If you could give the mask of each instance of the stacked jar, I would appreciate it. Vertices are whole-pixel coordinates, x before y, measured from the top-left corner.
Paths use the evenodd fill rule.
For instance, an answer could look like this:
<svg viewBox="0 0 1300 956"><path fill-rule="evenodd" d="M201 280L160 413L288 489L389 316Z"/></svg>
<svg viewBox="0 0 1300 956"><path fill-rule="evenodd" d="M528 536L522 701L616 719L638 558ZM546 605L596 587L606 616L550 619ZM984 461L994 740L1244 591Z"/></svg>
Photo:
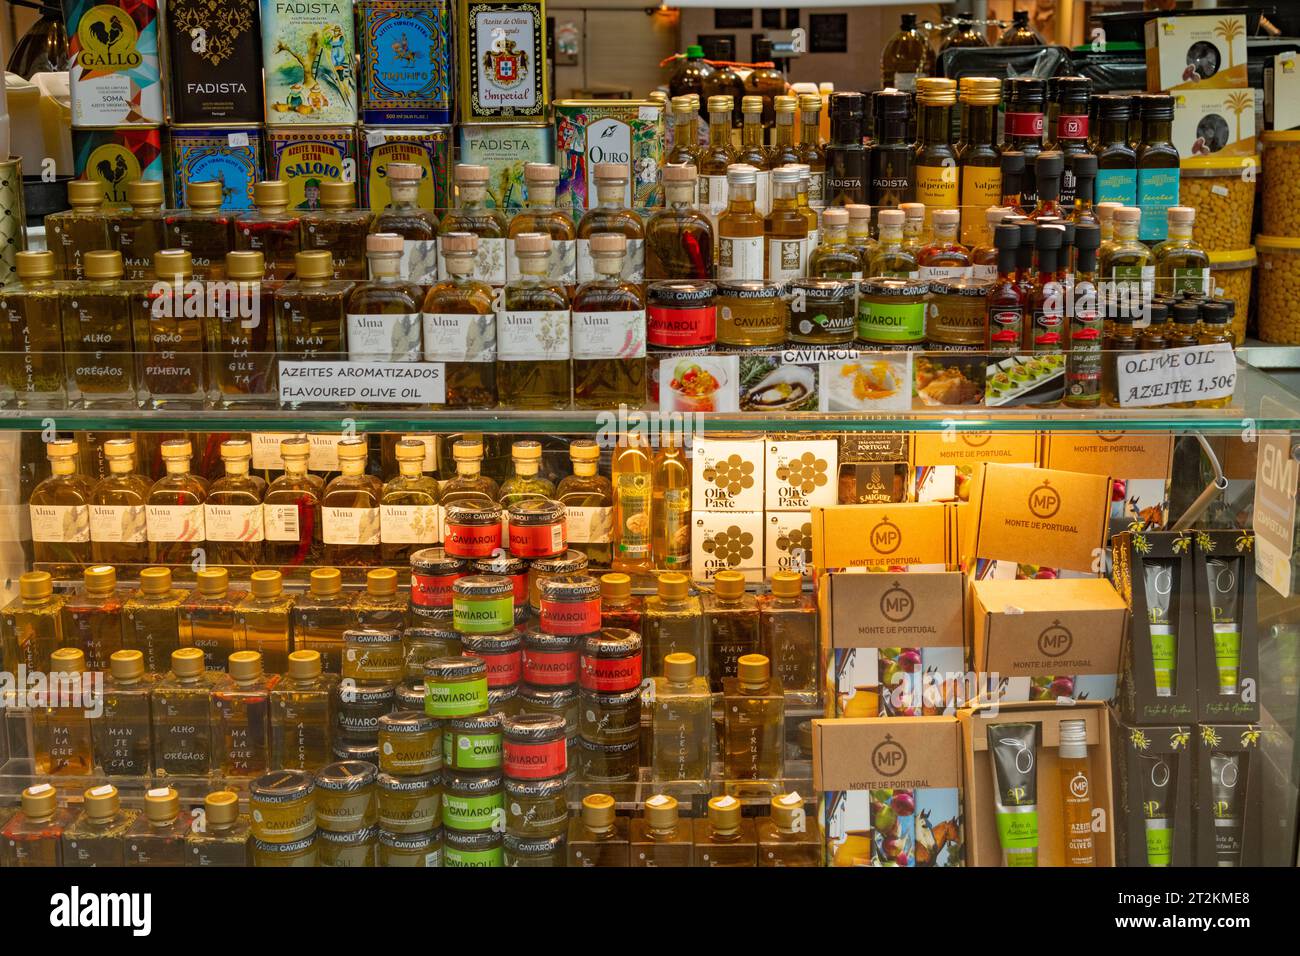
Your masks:
<svg viewBox="0 0 1300 956"><path fill-rule="evenodd" d="M581 772L585 782L606 784L635 783L640 763L642 656L641 634L628 629L609 627L583 637L579 656L579 747Z"/></svg>
<svg viewBox="0 0 1300 956"><path fill-rule="evenodd" d="M250 828L252 834L251 851L254 867L313 867L317 865L318 852L314 778L309 772L292 770L276 770L258 777L250 783L248 796Z"/></svg>
<svg viewBox="0 0 1300 956"><path fill-rule="evenodd" d="M1275 344L1300 344L1300 323L1295 316L1294 303L1300 287L1300 214L1295 203L1300 197L1300 130L1279 130L1262 133L1262 181L1260 191L1262 199L1261 231L1254 239L1259 263L1256 278L1258 285L1257 320L1259 339Z"/></svg>
<svg viewBox="0 0 1300 956"><path fill-rule="evenodd" d="M366 590L353 601L355 626L344 630L340 667L341 679L335 689L337 719L334 755L340 761L363 761L378 766L378 720L394 710L398 684L405 674L404 632L407 619L406 602L398 595L396 573L392 568L380 568L368 572Z"/></svg>
<svg viewBox="0 0 1300 956"><path fill-rule="evenodd" d="M376 866L379 832L376 793L377 769L373 763L363 760L345 760L326 765L315 776L315 820L317 832L318 865L324 867L372 867Z"/></svg>
<svg viewBox="0 0 1300 956"><path fill-rule="evenodd" d="M534 713L501 717L502 753L505 799L504 866L544 867L564 866L568 811L566 798L568 765L565 720L556 714Z"/></svg>
<svg viewBox="0 0 1300 956"><path fill-rule="evenodd" d="M397 710L378 721L379 770L375 783L380 865L398 867L436 867L441 865L442 834L440 830L443 758L440 722L424 712L423 681L419 681L419 693L415 688L416 682L408 680L397 688Z"/></svg>

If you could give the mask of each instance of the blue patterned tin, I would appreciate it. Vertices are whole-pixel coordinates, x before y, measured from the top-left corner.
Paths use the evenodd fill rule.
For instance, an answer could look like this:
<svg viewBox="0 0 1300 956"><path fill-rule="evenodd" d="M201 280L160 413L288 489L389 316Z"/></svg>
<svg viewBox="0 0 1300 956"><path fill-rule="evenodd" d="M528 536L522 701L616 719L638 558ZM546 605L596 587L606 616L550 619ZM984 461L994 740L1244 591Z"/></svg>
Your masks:
<svg viewBox="0 0 1300 956"><path fill-rule="evenodd" d="M223 184L223 209L245 209L253 207L253 186L262 176L264 142L262 130L257 126L241 127L173 127L170 132L169 204L176 209L187 206L185 199L188 183L215 180Z"/></svg>
<svg viewBox="0 0 1300 956"><path fill-rule="evenodd" d="M450 9L447 0L357 0L356 6L361 68L359 88L360 121L367 124L450 124L452 120L452 42Z"/></svg>

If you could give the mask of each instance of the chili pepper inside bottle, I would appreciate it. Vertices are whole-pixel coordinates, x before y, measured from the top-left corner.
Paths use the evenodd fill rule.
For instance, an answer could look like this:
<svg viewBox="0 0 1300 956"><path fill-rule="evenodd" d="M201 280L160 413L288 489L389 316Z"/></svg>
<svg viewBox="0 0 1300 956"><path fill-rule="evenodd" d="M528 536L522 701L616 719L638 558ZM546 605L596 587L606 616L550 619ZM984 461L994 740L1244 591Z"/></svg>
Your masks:
<svg viewBox="0 0 1300 956"><path fill-rule="evenodd" d="M1051 217L1059 219L1063 217L1060 200L1061 180L1064 167L1064 156L1060 152L1048 151L1037 154L1034 161L1034 173L1036 184L1037 204L1029 216L1036 220Z"/></svg>
<svg viewBox="0 0 1300 956"><path fill-rule="evenodd" d="M987 295L987 330L989 351L1001 353L1015 353L1019 348L1023 335L1025 300L1017 275L1017 256L1020 245L1020 227L1012 223L1005 223L994 227L993 243L998 253L997 279Z"/></svg>
<svg viewBox="0 0 1300 956"><path fill-rule="evenodd" d="M1076 227L1075 242L1078 256L1075 273L1070 312L1067 369L1067 387L1064 402L1069 407L1095 407L1100 404L1103 326L1103 314L1098 289L1097 247L1100 243L1100 229L1096 224L1086 223Z"/></svg>
<svg viewBox="0 0 1300 956"><path fill-rule="evenodd" d="M1027 307L1032 299L1036 276L1036 266L1035 255L1036 249L1037 223L1026 218L1019 218L1016 222L1020 230L1020 242L1017 253L1017 280Z"/></svg>

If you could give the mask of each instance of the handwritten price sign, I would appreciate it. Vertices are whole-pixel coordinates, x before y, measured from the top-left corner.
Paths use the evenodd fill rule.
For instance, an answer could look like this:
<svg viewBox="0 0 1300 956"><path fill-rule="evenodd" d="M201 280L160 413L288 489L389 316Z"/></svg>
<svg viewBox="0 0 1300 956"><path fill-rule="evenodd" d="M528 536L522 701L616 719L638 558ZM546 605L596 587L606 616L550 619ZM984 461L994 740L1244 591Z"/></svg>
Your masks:
<svg viewBox="0 0 1300 956"><path fill-rule="evenodd" d="M1237 372L1235 359L1231 344L1221 343L1147 353L1134 353L1118 356L1118 397L1122 407L1147 407L1219 399L1231 397L1235 388Z"/></svg>

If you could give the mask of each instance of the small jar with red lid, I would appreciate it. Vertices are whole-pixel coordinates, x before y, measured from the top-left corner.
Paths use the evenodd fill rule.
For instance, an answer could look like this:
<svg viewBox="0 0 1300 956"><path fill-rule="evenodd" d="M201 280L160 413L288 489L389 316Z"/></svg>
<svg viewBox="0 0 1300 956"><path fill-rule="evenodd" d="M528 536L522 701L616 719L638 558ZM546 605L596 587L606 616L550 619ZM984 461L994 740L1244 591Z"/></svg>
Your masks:
<svg viewBox="0 0 1300 956"><path fill-rule="evenodd" d="M582 574L552 576L539 583L540 601L539 621L541 630L552 634L563 635L582 635L597 632L601 626L601 593L600 582L594 577Z"/></svg>
<svg viewBox="0 0 1300 956"><path fill-rule="evenodd" d="M532 610L539 613L541 608L540 587L541 583L550 577L587 572L589 562L588 556L580 551L571 548L563 554L555 557L536 559L530 562L528 572L529 594L529 604Z"/></svg>
<svg viewBox="0 0 1300 956"><path fill-rule="evenodd" d="M498 576L508 578L512 583L514 590L513 595L516 611L527 608L529 603L528 562L523 559L502 554L476 560L470 563L470 569L473 574Z"/></svg>
<svg viewBox="0 0 1300 956"><path fill-rule="evenodd" d="M525 632L523 638L523 654L522 679L527 684L539 687L562 687L576 684L578 680L579 662L579 639L576 635L557 634L544 631L535 626L530 626Z"/></svg>
<svg viewBox="0 0 1300 956"><path fill-rule="evenodd" d="M523 714L502 719L503 757L502 769L505 777L518 780L540 780L563 777L567 770L566 730L563 718L554 715L538 714Z"/></svg>
<svg viewBox="0 0 1300 956"><path fill-rule="evenodd" d="M622 628L607 628L583 638L580 659L579 684L585 690L607 693L629 691L640 687L642 676L642 640L638 633Z"/></svg>
<svg viewBox="0 0 1300 956"><path fill-rule="evenodd" d="M567 548L567 530L566 509L562 503L550 499L532 498L511 504L508 509L508 548L511 555L520 558L532 559L553 557L563 554Z"/></svg>
<svg viewBox="0 0 1300 956"><path fill-rule="evenodd" d="M489 690L514 686L520 681L522 670L522 639L518 633L513 630L504 633L492 634L462 634L463 655L483 659L487 666L487 681Z"/></svg>
<svg viewBox="0 0 1300 956"><path fill-rule="evenodd" d="M686 279L675 279L649 283L646 294L647 314L647 346L654 349L669 350L690 350L714 347L717 340L716 287L712 282Z"/></svg>
<svg viewBox="0 0 1300 956"><path fill-rule="evenodd" d="M503 509L496 505L457 503L449 503L444 508L444 550L447 555L458 558L479 558L491 556L502 548L502 529Z"/></svg>
<svg viewBox="0 0 1300 956"><path fill-rule="evenodd" d="M451 556L441 547L420 549L411 556L411 579L410 602L412 609L418 612L427 611L449 610L452 603L452 586L457 579L468 573L466 561L461 558Z"/></svg>

